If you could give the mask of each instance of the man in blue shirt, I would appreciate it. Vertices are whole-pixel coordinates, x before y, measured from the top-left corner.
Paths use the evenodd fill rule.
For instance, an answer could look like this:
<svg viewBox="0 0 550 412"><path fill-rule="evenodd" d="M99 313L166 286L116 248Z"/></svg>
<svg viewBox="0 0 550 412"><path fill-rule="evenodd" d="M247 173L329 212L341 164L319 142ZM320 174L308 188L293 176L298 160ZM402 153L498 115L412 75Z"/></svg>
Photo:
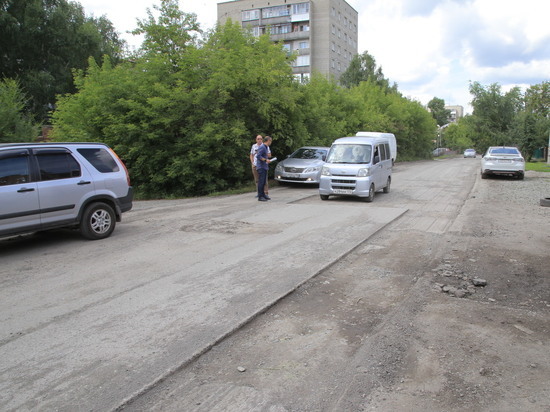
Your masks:
<svg viewBox="0 0 550 412"><path fill-rule="evenodd" d="M269 150L269 146L271 145L272 139L270 136L265 136L263 139L263 143L258 149L256 156L257 161L256 165L256 169L258 173L258 201L266 201L271 199L265 192L265 185L267 181L268 165L271 161L268 156Z"/></svg>

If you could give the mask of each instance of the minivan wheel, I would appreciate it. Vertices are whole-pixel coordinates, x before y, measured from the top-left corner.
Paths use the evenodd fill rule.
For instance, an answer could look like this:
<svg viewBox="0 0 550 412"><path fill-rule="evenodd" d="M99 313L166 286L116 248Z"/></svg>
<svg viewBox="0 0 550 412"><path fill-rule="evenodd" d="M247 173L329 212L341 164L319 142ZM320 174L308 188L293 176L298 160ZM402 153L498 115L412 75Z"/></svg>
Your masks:
<svg viewBox="0 0 550 412"><path fill-rule="evenodd" d="M116 223L116 218L114 210L108 204L101 202L97 202L89 205L84 211L80 225L80 231L85 238L92 240L104 239L110 236L114 230Z"/></svg>
<svg viewBox="0 0 550 412"><path fill-rule="evenodd" d="M390 191L391 181L391 177L388 177L386 186L384 187L383 192L385 193L389 193Z"/></svg>
<svg viewBox="0 0 550 412"><path fill-rule="evenodd" d="M375 194L375 188L374 183L372 183L369 190L369 194L368 196L364 198L366 202L373 202Z"/></svg>

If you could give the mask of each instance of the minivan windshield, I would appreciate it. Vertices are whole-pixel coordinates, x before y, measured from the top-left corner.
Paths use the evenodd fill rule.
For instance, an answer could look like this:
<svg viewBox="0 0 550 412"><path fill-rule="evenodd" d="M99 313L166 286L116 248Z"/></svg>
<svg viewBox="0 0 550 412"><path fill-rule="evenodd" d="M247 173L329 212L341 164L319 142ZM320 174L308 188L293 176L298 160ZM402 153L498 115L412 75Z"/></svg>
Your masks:
<svg viewBox="0 0 550 412"><path fill-rule="evenodd" d="M356 144L350 143L352 144L336 144L331 147L327 159L327 163L339 163L356 164L361 163L366 164L370 163L372 149L371 145Z"/></svg>

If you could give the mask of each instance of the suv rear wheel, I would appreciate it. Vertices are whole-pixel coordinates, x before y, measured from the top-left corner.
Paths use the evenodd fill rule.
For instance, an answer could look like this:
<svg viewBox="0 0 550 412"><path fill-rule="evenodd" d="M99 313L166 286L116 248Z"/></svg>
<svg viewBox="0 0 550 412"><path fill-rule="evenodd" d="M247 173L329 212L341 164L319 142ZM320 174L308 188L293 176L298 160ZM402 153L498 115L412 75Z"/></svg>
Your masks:
<svg viewBox="0 0 550 412"><path fill-rule="evenodd" d="M97 202L89 205L84 211L80 225L80 230L83 236L88 239L93 240L103 239L109 237L115 229L116 221L115 213L111 206L102 202Z"/></svg>

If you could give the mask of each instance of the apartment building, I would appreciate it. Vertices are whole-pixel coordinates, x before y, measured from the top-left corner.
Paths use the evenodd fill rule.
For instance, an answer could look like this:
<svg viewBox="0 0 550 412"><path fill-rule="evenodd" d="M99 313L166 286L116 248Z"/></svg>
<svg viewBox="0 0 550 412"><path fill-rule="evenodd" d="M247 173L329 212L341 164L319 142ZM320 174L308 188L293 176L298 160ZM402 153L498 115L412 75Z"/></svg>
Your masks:
<svg viewBox="0 0 550 412"><path fill-rule="evenodd" d="M445 109L450 111L449 123L450 122L457 122L460 118L464 117L464 110L463 106L457 105L447 105L449 106L444 106Z"/></svg>
<svg viewBox="0 0 550 412"><path fill-rule="evenodd" d="M273 41L281 42L288 51L297 53L297 57L293 64L293 72L296 78L302 81L307 79L315 72L334 77L337 81L340 76L348 67L352 58L358 53L358 13L345 0L313 0L309 1L289 0L234 0L217 4L218 23L223 24L229 19L235 22L239 22L243 28L249 28L255 36L268 33Z"/></svg>

